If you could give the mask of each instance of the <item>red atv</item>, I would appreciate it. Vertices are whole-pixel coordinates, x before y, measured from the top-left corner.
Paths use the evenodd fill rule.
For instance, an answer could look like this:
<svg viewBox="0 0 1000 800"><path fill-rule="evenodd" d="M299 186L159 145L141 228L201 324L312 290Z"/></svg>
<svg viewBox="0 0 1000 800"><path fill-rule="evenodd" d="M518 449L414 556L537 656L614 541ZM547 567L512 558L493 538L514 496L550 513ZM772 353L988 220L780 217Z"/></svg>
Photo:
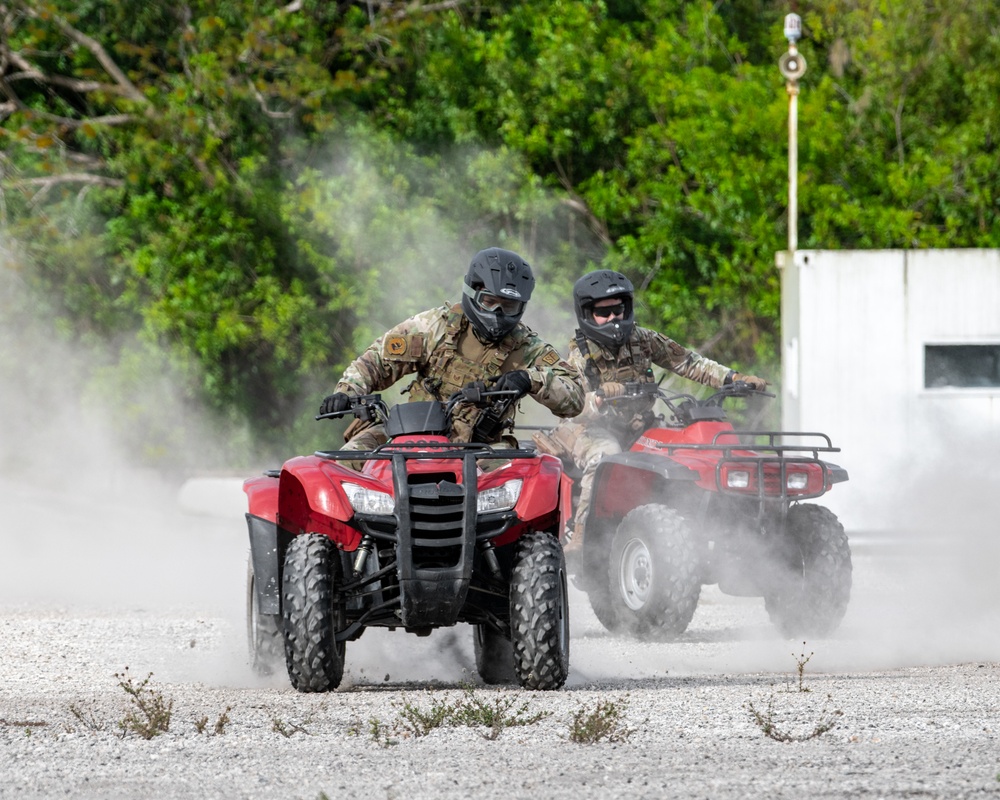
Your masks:
<svg viewBox="0 0 1000 800"><path fill-rule="evenodd" d="M694 614L702 585L717 584L723 593L739 596L763 596L770 619L786 637L823 636L837 628L847 610L852 582L851 552L843 526L827 508L801 501L817 498L848 477L846 470L819 458L821 453L838 452L826 434L735 430L722 408L723 400L763 394L738 381L701 400L689 394L669 393L652 384L628 384L626 395L653 394L666 405L670 417L659 416L627 452L602 459L595 474L592 502L585 522L579 586L586 591L596 616L609 630L625 632L641 638L672 638L685 631Z"/></svg>
<svg viewBox="0 0 1000 800"><path fill-rule="evenodd" d="M446 402L410 402L388 408L378 394L357 397L348 411L334 414L385 423L389 441L371 451L323 451L289 460L281 468L243 483L249 499L248 633L251 664L264 674L283 658L292 686L303 692L334 690L341 682L345 664L345 645L375 625L426 636L436 629L462 623L472 624L478 674L489 684L515 681L532 690L561 688L568 675L569 627L565 563L559 538L570 509L570 485L557 458L522 449L505 449L480 443L455 443L447 440L453 410L468 402L481 409L477 431L499 423L516 393L478 385L462 390Z"/></svg>

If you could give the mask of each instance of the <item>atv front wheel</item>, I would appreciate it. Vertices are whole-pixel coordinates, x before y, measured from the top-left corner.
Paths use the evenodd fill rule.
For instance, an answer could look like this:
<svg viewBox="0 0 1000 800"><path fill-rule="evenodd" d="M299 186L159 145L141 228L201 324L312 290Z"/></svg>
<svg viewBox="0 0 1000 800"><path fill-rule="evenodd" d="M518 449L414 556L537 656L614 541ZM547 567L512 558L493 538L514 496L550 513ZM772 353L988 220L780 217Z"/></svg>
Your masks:
<svg viewBox="0 0 1000 800"><path fill-rule="evenodd" d="M785 637L792 638L829 635L839 626L848 606L852 583L852 564L850 548L843 526L832 512L824 507L812 504L802 504L789 509L786 522L786 541L772 585L765 596L765 607L772 622Z"/></svg>
<svg viewBox="0 0 1000 800"><path fill-rule="evenodd" d="M569 669L569 646L570 634L566 567L561 545L552 534L531 532L519 540L514 558L511 577L510 605L514 668L517 679L524 688L543 690L558 689L566 682Z"/></svg>
<svg viewBox="0 0 1000 800"><path fill-rule="evenodd" d="M517 677L514 668L514 655L511 641L494 629L485 624L476 624L474 628L474 651L477 670L483 681L489 685L507 684L517 682Z"/></svg>
<svg viewBox="0 0 1000 800"><path fill-rule="evenodd" d="M344 624L344 605L338 594L339 561L335 547L328 537L320 534L306 534L293 537L285 555L282 591L286 665L292 686L302 692L321 692L336 689L343 677L345 644L335 640L335 631Z"/></svg>
<svg viewBox="0 0 1000 800"><path fill-rule="evenodd" d="M247 641L250 666L256 674L263 676L270 675L281 661L283 646L280 615L260 614L256 588L256 582L251 559L247 567L247 594L246 598L247 620Z"/></svg>
<svg viewBox="0 0 1000 800"><path fill-rule="evenodd" d="M621 522L613 538L609 571L612 605L622 630L642 639L672 638L683 632L691 621L699 599L701 586L701 570L693 537L688 523L678 512L664 505L648 504L631 510Z"/></svg>

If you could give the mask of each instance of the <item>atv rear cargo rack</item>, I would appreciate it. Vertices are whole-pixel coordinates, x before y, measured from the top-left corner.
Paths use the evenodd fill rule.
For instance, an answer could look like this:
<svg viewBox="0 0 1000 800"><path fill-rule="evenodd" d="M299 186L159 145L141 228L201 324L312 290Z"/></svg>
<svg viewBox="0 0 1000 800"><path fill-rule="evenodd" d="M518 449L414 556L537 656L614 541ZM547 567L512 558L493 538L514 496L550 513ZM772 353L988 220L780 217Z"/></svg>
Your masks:
<svg viewBox="0 0 1000 800"><path fill-rule="evenodd" d="M848 480L847 470L820 459L819 453L840 452L840 447L834 447L828 434L812 432L759 431L733 430L718 432L709 444L677 443L657 444L657 449L663 449L672 457L681 452L704 451L721 452L724 458L715 467L716 488L722 493L734 495L755 496L759 499L803 500L822 496L832 484ZM792 465L813 466L821 470L822 480L811 488L789 490L788 473ZM747 470L747 487L734 488L723 477L734 468ZM817 438L826 443L801 444L780 444L779 438ZM743 441L747 438L760 439L766 437L766 442ZM738 438L739 442L720 442L724 438Z"/></svg>

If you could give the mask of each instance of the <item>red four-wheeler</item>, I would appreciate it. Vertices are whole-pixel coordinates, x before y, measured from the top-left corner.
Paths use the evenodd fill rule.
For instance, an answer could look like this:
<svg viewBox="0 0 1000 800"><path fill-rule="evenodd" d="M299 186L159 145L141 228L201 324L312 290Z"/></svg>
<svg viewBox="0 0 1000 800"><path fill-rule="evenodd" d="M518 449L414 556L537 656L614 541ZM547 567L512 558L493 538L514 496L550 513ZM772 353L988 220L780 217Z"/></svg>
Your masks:
<svg viewBox="0 0 1000 800"><path fill-rule="evenodd" d="M843 526L825 506L802 502L818 497L849 477L844 469L821 459L820 453L839 452L824 433L735 430L722 408L725 399L767 394L736 381L700 401L690 394L669 393L654 383L629 384L625 395L654 394L670 413L659 416L628 451L602 459L596 471L591 505L585 524L578 585L586 591L596 616L608 629L647 639L670 639L685 631L696 609L702 585L717 584L724 594L763 597L770 620L788 637L825 636L837 628L847 610L852 582L851 550Z"/></svg>
<svg viewBox="0 0 1000 800"><path fill-rule="evenodd" d="M410 402L388 408L378 395L359 396L348 411L334 414L385 423L389 441L371 451L323 451L289 460L279 469L243 483L249 499L248 634L252 666L264 674L283 658L292 686L303 692L330 691L341 683L345 665L345 645L375 626L427 636L436 629L466 622L474 626L474 648L478 672L486 683L518 682L529 689L557 689L565 683L569 666L569 627L565 562L558 537L569 514L571 489L558 458L531 451L448 441L452 411L465 402L481 408L477 432L497 425L515 393L478 385L457 392L448 402Z"/></svg>

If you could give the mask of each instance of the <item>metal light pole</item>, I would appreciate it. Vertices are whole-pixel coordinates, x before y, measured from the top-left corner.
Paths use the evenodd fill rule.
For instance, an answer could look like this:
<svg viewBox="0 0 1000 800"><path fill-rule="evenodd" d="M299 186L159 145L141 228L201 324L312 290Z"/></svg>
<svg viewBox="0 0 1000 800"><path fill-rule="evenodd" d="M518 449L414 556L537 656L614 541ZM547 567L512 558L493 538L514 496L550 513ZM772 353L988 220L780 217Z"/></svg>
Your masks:
<svg viewBox="0 0 1000 800"><path fill-rule="evenodd" d="M793 254L797 247L797 99L799 91L799 81L806 71L806 60L798 53L796 43L801 37L801 19L798 14L788 13L784 21L784 34L789 43L789 50L779 58L779 70L786 80L786 90L789 96L789 117L788 126L789 138L788 171L789 191L788 214L788 251Z"/></svg>

